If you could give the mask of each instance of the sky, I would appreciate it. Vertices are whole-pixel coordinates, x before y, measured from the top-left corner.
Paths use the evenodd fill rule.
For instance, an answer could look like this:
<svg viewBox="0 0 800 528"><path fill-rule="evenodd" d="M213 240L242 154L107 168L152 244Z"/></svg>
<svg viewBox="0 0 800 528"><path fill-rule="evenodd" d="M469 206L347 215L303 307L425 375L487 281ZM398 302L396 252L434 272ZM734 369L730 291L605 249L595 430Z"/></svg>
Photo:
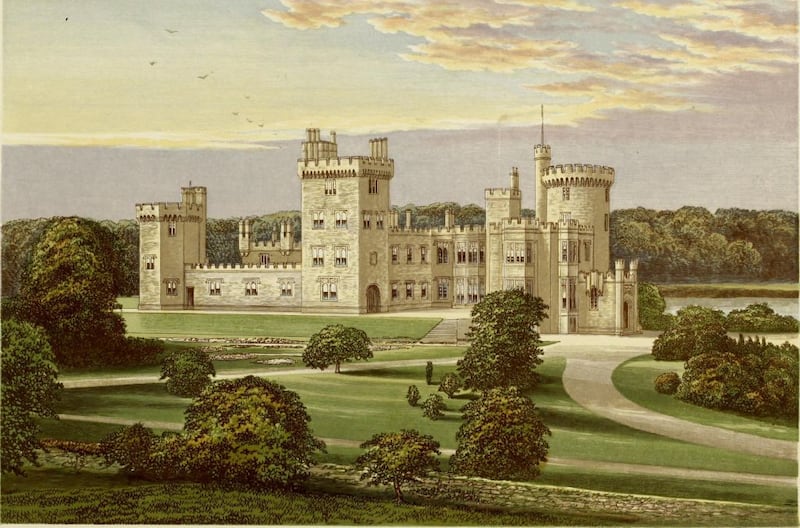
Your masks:
<svg viewBox="0 0 800 528"><path fill-rule="evenodd" d="M675 208L685 206L798 209L798 37L796 1L702 0L231 0L156 1L145 0L3 0L2 219L70 214L113 219L132 218L135 203L178 199L180 186L191 182L209 187L209 215L217 218L300 208L295 164L306 127L337 131L341 155L367 154L369 137L386 136L397 168L391 198L396 205L445 201L482 203L484 187L506 186L511 166L520 167L525 207L534 206L532 146L541 141L541 104L545 114L545 141L553 146L553 163L591 163L614 166L618 176L612 195L613 207Z"/></svg>

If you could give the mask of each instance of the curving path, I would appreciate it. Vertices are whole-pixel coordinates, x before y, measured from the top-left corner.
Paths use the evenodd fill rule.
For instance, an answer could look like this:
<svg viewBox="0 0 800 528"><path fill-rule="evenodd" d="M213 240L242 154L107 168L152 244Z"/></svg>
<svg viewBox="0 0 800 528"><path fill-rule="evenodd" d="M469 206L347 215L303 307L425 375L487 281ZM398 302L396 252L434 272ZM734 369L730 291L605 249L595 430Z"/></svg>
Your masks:
<svg viewBox="0 0 800 528"><path fill-rule="evenodd" d="M546 354L567 358L566 366L563 376L563 385L569 396L582 406L599 415L636 429L687 442L751 454L794 460L798 460L798 444L794 442L767 438L696 423L665 415L642 407L625 398L614 386L611 377L614 370L627 359L650 352L653 339L645 337L583 336L552 336L560 342L546 348Z"/></svg>

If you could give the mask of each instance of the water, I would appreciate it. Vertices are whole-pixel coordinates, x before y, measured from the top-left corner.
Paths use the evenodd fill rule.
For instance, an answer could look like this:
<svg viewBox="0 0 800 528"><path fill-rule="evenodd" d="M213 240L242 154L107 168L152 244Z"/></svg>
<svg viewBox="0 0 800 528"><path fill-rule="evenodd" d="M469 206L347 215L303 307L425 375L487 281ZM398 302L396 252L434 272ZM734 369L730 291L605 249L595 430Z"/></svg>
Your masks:
<svg viewBox="0 0 800 528"><path fill-rule="evenodd" d="M730 310L746 308L750 304L766 302L775 312L784 315L790 315L798 319L800 310L800 301L796 298L749 297L718 298L700 297L665 297L667 313L675 314L680 309L686 306L695 305L721 310L727 314Z"/></svg>

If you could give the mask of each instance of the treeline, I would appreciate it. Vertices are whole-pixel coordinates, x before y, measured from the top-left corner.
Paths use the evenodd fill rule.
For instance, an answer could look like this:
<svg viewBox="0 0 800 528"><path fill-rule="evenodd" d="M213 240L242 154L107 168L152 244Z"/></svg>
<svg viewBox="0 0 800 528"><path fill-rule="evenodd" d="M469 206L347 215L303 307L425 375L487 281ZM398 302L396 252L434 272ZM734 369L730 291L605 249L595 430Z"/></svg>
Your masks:
<svg viewBox="0 0 800 528"><path fill-rule="evenodd" d="M713 214L701 207L684 207L675 211L639 208L617 210L611 213L611 258L638 258L640 262L640 278L653 282L717 281L722 280L796 280L798 275L798 213L778 210L766 211L738 209L719 209ZM18 293L24 271L30 260L34 247L44 231L58 218L12 220L2 226L2 296L13 296ZM113 264L120 295L136 295L138 291L138 225L132 220L99 222L113 237ZM461 205L450 201L420 206L411 203L397 208L400 226L405 226L405 210L411 210L412 226L423 228L443 227L445 210L453 210L456 224L484 224L486 211L476 204ZM241 263L238 247L238 218L208 219L207 232L208 259L212 264ZM271 240L274 231L281 221L288 220L293 223L296 243L301 241L301 216L299 211L282 211L275 213L251 217L253 239L260 242ZM533 211L525 208L522 215L533 216Z"/></svg>
<svg viewBox="0 0 800 528"><path fill-rule="evenodd" d="M798 213L779 210L718 209L713 215L706 208L686 206L674 211L639 208L617 210L611 213L611 250L613 258L638 258L640 262L640 276L645 280L655 282L672 282L722 280L796 280L798 275Z"/></svg>

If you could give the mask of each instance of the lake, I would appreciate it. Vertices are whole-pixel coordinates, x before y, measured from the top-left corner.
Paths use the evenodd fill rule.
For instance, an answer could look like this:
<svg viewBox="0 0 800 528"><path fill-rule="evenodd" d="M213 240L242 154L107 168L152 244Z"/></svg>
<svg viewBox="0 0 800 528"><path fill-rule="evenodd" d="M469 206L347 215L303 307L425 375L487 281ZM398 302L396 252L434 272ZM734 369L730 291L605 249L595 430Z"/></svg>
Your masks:
<svg viewBox="0 0 800 528"><path fill-rule="evenodd" d="M797 298L745 297L719 298L699 297L665 297L667 313L675 314L681 308L691 305L697 305L721 310L726 313L736 309L741 309L753 303L768 303L771 308L777 313L784 315L790 315L797 318L800 310L800 303Z"/></svg>

